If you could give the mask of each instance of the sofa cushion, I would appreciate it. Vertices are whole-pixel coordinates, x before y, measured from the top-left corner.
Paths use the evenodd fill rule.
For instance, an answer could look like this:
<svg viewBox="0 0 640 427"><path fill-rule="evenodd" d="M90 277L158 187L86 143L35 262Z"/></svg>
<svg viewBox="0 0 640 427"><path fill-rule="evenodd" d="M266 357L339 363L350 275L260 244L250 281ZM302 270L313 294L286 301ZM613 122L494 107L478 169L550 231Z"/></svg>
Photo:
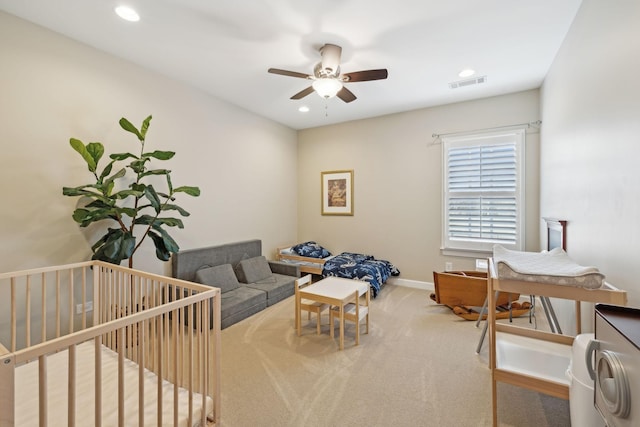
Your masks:
<svg viewBox="0 0 640 427"><path fill-rule="evenodd" d="M196 271L195 278L196 282L207 285L220 288L222 293L228 292L237 288L240 286L231 264L224 264L219 266L202 268Z"/></svg>
<svg viewBox="0 0 640 427"><path fill-rule="evenodd" d="M273 305L281 300L294 294L295 292L295 283L296 277L274 273L273 276L274 282L270 283L256 282L250 284L242 285L240 287L249 287L266 292L267 298L267 306Z"/></svg>
<svg viewBox="0 0 640 427"><path fill-rule="evenodd" d="M267 292L241 285L238 288L221 295L221 320L223 328L257 312L267 307ZM232 319L235 319L230 323L228 321Z"/></svg>
<svg viewBox="0 0 640 427"><path fill-rule="evenodd" d="M236 269L236 274L240 282L247 283L275 283L276 281L272 273L268 262L264 256L260 256L247 259L244 259L239 262Z"/></svg>

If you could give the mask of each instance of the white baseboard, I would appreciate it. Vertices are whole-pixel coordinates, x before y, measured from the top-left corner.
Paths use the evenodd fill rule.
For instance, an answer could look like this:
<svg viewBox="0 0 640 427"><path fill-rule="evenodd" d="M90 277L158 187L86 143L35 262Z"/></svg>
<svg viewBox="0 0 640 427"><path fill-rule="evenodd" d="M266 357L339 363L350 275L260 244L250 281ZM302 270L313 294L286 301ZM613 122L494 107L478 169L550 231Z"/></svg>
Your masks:
<svg viewBox="0 0 640 427"><path fill-rule="evenodd" d="M387 284L394 284L392 285L402 286L420 289L433 291L435 289L433 283L408 279L398 278L392 277L387 280Z"/></svg>

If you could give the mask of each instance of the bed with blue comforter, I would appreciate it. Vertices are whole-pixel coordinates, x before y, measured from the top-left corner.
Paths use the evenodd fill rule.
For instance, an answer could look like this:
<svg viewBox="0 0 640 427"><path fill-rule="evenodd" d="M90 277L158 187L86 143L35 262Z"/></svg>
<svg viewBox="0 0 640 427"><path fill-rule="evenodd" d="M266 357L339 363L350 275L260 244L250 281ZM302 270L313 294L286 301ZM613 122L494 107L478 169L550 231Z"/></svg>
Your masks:
<svg viewBox="0 0 640 427"><path fill-rule="evenodd" d="M397 276L401 273L391 262L384 260L376 259L374 256L349 252L343 252L333 257L330 252L315 242L311 241L299 244L291 247L290 251L296 255L296 258L305 258L313 262L313 260L320 260L321 271L322 277L327 277L331 276L366 281L370 283L373 297L375 298L388 278L392 276Z"/></svg>

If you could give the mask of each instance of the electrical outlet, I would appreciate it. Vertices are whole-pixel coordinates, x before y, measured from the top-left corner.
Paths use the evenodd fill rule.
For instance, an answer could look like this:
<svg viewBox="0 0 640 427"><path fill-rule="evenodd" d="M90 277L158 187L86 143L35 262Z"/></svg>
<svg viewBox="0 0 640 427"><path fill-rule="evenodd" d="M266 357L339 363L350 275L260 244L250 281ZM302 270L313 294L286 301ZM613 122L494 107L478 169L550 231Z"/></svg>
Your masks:
<svg viewBox="0 0 640 427"><path fill-rule="evenodd" d="M453 269L453 263L451 262L446 262L445 265L445 271L452 271Z"/></svg>
<svg viewBox="0 0 640 427"><path fill-rule="evenodd" d="M84 312L91 312L93 309L93 305L92 301L87 301L84 306ZM82 314L83 312L83 305L81 304L77 304L76 307L76 314Z"/></svg>

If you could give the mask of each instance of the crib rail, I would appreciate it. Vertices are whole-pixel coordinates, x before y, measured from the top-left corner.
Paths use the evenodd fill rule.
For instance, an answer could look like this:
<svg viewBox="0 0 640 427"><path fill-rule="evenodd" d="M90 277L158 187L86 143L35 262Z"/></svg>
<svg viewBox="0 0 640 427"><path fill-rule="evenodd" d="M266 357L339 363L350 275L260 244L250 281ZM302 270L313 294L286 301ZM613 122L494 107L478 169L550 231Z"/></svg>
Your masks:
<svg viewBox="0 0 640 427"><path fill-rule="evenodd" d="M0 425L14 426L15 420L15 368L30 363L38 364L39 378L39 427L49 426L47 387L47 359L56 352L67 351L69 363L67 385L59 385L57 390L68 394L67 409L68 426L86 425L88 420L77 420L77 383L88 379L75 378L75 359L77 345L93 340L95 361L94 384L94 425L102 426L102 383L103 378L101 358L103 345L118 354L118 425L125 425L125 398L128 392L124 387L124 360L136 362L138 369L138 425L178 425L179 388L187 390L190 403L199 396L205 409L208 397L213 412L201 411L200 425L217 424L219 420L220 394L220 294L218 289L180 280L147 273L97 261L62 266L0 274L0 343L6 343L4 351L0 346ZM145 419L144 377L146 372L153 372L161 379L173 384L173 420L163 419L163 381L157 380L157 403L156 420ZM194 415L190 404L188 410L189 425L194 425Z"/></svg>

